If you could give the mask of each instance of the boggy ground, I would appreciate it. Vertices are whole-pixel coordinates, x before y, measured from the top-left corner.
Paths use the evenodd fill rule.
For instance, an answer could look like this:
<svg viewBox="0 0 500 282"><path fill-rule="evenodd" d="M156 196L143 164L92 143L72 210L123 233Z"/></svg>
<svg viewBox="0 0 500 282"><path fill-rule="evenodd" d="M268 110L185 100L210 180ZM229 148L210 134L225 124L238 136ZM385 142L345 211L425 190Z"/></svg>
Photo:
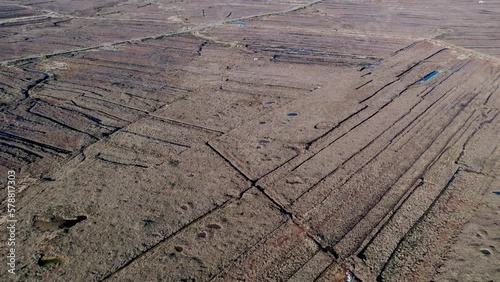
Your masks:
<svg viewBox="0 0 500 282"><path fill-rule="evenodd" d="M499 233L500 133L500 5L491 1L268 1L67 1L0 1L0 114L0 170L4 187L8 170L17 170L17 262L15 275L8 274L6 262L1 264L1 281L345 281L354 274L359 281L500 281L500 237ZM6 209L6 193L0 195L2 210ZM5 227L8 217L2 213L1 224Z"/></svg>

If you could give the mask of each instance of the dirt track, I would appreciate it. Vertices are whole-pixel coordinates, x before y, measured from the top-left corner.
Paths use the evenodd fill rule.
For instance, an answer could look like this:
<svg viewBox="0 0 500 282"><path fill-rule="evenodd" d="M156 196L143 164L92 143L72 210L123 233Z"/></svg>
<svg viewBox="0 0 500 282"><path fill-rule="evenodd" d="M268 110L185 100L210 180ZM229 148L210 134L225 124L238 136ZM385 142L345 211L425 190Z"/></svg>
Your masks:
<svg viewBox="0 0 500 282"><path fill-rule="evenodd" d="M1 281L347 281L346 272L352 272L361 281L500 281L500 229L498 225L500 165L500 5L490 1L357 1L210 1L58 1L31 3L27 1L0 1L0 115L0 174L16 169L17 184L16 275L7 274L6 262L0 268ZM3 210L7 209L6 193L0 195ZM8 217L2 212L1 224L6 226Z"/></svg>

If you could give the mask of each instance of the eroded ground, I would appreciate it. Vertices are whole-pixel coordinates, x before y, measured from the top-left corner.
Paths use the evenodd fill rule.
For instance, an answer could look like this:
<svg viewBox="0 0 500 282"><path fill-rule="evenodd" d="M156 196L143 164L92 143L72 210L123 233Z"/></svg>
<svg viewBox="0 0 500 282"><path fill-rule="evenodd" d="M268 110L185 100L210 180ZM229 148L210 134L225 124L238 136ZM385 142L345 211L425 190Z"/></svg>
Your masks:
<svg viewBox="0 0 500 282"><path fill-rule="evenodd" d="M43 281L346 281L353 274L361 281L500 281L499 192L500 166L500 4L490 1L313 1L151 1L129 0L103 1L0 1L0 114L0 169L4 186L8 170L17 170L17 275L8 274L6 263L1 264L0 280ZM6 207L6 193L0 195L3 211ZM7 217L3 214L1 224L6 226Z"/></svg>

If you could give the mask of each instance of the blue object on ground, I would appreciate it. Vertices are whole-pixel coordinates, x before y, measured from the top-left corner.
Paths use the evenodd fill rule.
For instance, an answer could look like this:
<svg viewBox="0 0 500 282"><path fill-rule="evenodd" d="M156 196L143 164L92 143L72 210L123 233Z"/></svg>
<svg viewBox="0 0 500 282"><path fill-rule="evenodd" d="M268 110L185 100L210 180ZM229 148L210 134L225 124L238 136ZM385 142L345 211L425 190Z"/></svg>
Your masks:
<svg viewBox="0 0 500 282"><path fill-rule="evenodd" d="M422 81L425 81L423 82L427 81L439 73L439 71L435 70L437 71L434 71L430 73L423 78L422 77Z"/></svg>
<svg viewBox="0 0 500 282"><path fill-rule="evenodd" d="M236 21L232 23L235 24L242 26L246 26L248 24L246 22Z"/></svg>

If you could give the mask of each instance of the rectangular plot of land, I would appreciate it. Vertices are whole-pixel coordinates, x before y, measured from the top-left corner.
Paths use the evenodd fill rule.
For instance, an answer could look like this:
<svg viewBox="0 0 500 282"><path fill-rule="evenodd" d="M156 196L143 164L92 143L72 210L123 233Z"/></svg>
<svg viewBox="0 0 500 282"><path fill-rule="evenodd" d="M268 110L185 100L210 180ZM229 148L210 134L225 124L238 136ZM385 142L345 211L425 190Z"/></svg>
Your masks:
<svg viewBox="0 0 500 282"><path fill-rule="evenodd" d="M18 216L25 218L38 218L42 221L50 221L57 217L74 218L85 216L85 220L66 231L56 226L49 230L39 230L31 220L22 222L25 232L18 235L26 247L20 253L20 263L26 271L40 273L45 270L37 265L39 255L65 257L65 264L60 272L47 272L48 277L62 277L66 280L98 280L113 272L135 257L192 222L219 207L229 200L236 198L252 185L210 148L205 145L203 140L209 139L211 133L166 122L156 119L146 119L126 129L136 134L121 132L114 135L106 142L98 142L84 151L83 161L55 172L47 182L42 182L34 189L28 189L19 202L23 207ZM268 221L273 213L262 215ZM92 264L82 268L90 260Z"/></svg>
<svg viewBox="0 0 500 282"><path fill-rule="evenodd" d="M279 228L258 244L253 247L240 257L234 264L227 268L213 280L218 281L239 281L243 280L250 281L286 281L301 271L303 267L319 253L321 253L318 245L312 239L308 237L305 230L294 223L290 220ZM321 268L322 258L319 257L315 259ZM333 260L324 259L329 263Z"/></svg>
<svg viewBox="0 0 500 282"><path fill-rule="evenodd" d="M112 276L108 281L134 281L138 279L155 280L190 280L203 281L210 280L240 259L246 262L245 257L251 260L251 253L254 246L279 230L286 221L286 216L282 215L265 196L253 188L245 193L241 199L233 200L194 223L188 226L173 237L166 240L150 251L146 253ZM256 271L262 271L262 269L255 268ZM247 267L244 271L251 271Z"/></svg>

